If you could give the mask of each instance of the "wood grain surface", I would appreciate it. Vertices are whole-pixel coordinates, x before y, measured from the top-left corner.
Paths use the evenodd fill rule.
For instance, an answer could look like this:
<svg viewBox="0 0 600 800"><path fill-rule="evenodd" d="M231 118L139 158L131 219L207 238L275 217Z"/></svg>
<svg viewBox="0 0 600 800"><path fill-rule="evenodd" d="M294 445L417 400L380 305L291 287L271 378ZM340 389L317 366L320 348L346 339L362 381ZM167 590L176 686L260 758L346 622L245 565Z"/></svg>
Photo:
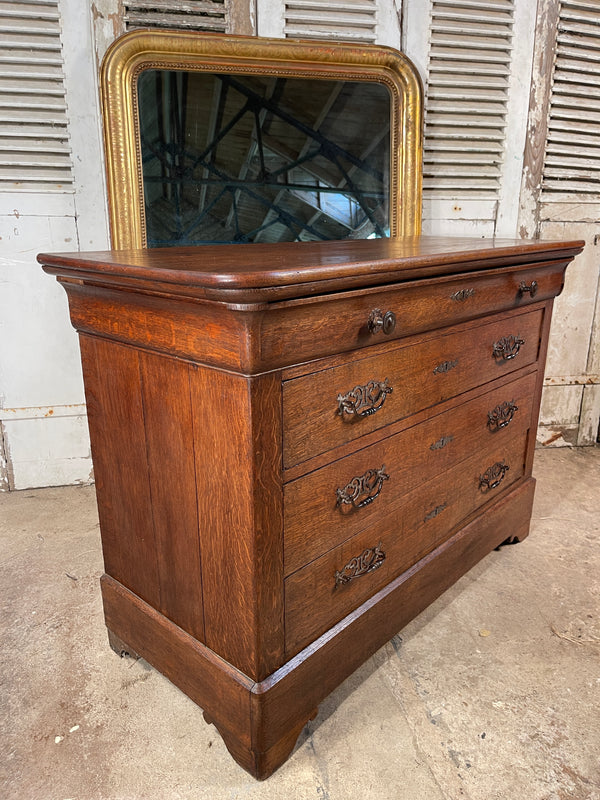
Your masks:
<svg viewBox="0 0 600 800"><path fill-rule="evenodd" d="M510 538L527 536L534 488L531 471L553 297L562 289L565 266L583 243L490 241L425 237L417 239L185 248L39 256L45 270L57 276L67 292L72 323L79 332L105 564L102 592L111 645L139 653L204 708L206 719L216 725L233 757L256 778L267 778L288 756L304 724L331 690L495 546ZM392 389L380 410L352 422L339 416L338 397L372 381L386 381ZM370 502L357 509L343 502L345 489L377 469L382 479L366 492ZM366 322L375 309L395 316L395 326L371 333ZM487 420L506 403L516 406L505 426L493 431ZM492 353L505 337L521 338L520 346L497 357ZM506 474L489 490L480 481L492 467Z"/></svg>

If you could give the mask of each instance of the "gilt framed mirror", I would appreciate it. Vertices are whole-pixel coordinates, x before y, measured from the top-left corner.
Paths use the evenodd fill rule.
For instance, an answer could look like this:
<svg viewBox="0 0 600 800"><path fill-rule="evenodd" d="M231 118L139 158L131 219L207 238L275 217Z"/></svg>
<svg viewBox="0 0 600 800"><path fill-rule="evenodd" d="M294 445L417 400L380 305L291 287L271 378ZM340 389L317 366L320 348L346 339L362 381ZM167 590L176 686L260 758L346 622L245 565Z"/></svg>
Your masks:
<svg viewBox="0 0 600 800"><path fill-rule="evenodd" d="M112 244L115 249L215 243L292 241L409 236L421 233L422 90L418 74L408 58L393 49L378 46L267 39L184 32L138 30L125 34L108 49L100 72Z"/></svg>

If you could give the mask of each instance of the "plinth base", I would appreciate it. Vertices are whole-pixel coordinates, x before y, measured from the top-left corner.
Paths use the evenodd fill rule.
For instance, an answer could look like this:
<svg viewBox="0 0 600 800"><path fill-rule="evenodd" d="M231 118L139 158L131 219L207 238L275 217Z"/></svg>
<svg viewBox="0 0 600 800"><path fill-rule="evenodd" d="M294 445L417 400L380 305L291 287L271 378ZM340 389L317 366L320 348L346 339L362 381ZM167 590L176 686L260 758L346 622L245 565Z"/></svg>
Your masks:
<svg viewBox="0 0 600 800"><path fill-rule="evenodd" d="M204 718L215 725L234 759L258 780L266 779L288 758L304 725L315 716L318 704L370 656L489 552L508 539L524 539L528 533L535 481L530 479L493 505L434 551L396 579L263 681L255 682L184 631L112 578L106 575L101 580L106 622L112 647L118 653L139 654L168 678L204 710Z"/></svg>

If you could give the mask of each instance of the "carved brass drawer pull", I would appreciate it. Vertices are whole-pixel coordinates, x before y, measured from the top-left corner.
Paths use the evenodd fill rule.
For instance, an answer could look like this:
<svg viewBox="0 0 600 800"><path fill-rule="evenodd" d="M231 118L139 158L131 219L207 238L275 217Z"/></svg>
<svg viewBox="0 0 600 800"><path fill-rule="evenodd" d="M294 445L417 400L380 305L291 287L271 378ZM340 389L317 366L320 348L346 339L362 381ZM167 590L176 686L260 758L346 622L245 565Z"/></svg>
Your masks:
<svg viewBox="0 0 600 800"><path fill-rule="evenodd" d="M385 473L385 464L379 469L370 469L363 476L355 477L342 489L338 488L336 491L337 501L337 506L350 505L356 509L361 508L371 503L376 499L380 492L384 481L389 479L389 475Z"/></svg>
<svg viewBox="0 0 600 800"><path fill-rule="evenodd" d="M367 548L360 555L353 558L340 570L336 570L335 575L335 584L334 589L355 579L374 571L380 567L387 556L382 549L382 543L380 542L373 548Z"/></svg>
<svg viewBox="0 0 600 800"><path fill-rule="evenodd" d="M468 288L457 291L450 296L451 300L459 302L463 302L469 298L475 295L475 288Z"/></svg>
<svg viewBox="0 0 600 800"><path fill-rule="evenodd" d="M495 432L505 427L511 422L518 407L514 401L506 401L496 406L492 411L488 411L488 420L487 424L490 431Z"/></svg>
<svg viewBox="0 0 600 800"><path fill-rule="evenodd" d="M538 288L537 281L533 280L528 286L524 281L520 282L518 291L521 296L527 293L529 293L532 299L536 295Z"/></svg>
<svg viewBox="0 0 600 800"><path fill-rule="evenodd" d="M388 394L392 392L393 388L389 385L389 381L387 377L382 381L371 380L366 385L360 385L343 395L339 394L337 398L338 402L338 412L343 418L345 414L350 417L364 417L375 413L382 407Z"/></svg>
<svg viewBox="0 0 600 800"><path fill-rule="evenodd" d="M368 330L371 334L375 334L382 330L385 335L391 334L396 326L396 315L391 311L383 312L379 309L375 309L371 311L367 323Z"/></svg>
<svg viewBox="0 0 600 800"><path fill-rule="evenodd" d="M484 493L485 493L498 487L504 478L506 473L511 468L503 462L497 462L489 467L484 474L480 476L479 489Z"/></svg>
<svg viewBox="0 0 600 800"><path fill-rule="evenodd" d="M498 361L506 361L515 358L519 352L521 345L525 344L525 342L522 338L512 335L505 337L503 337L493 345L493 357Z"/></svg>

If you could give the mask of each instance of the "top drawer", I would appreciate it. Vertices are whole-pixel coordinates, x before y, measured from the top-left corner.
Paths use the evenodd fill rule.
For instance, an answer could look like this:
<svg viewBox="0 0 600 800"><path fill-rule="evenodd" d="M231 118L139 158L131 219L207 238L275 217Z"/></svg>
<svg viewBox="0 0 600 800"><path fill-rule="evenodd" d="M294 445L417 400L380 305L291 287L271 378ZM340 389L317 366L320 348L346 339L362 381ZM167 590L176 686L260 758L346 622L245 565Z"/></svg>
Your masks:
<svg viewBox="0 0 600 800"><path fill-rule="evenodd" d="M372 289L306 298L273 304L261 320L259 363L263 369L298 364L316 358L341 353L406 337L413 334L434 330L468 320L483 317L493 313L521 308L553 297L561 291L563 276L556 263L500 271L417 281Z"/></svg>
<svg viewBox="0 0 600 800"><path fill-rule="evenodd" d="M538 310L484 324L466 331L449 332L427 341L399 347L394 350L286 381L283 386L283 409L284 431L283 456L286 468L394 422L536 361L538 356L543 310Z"/></svg>

